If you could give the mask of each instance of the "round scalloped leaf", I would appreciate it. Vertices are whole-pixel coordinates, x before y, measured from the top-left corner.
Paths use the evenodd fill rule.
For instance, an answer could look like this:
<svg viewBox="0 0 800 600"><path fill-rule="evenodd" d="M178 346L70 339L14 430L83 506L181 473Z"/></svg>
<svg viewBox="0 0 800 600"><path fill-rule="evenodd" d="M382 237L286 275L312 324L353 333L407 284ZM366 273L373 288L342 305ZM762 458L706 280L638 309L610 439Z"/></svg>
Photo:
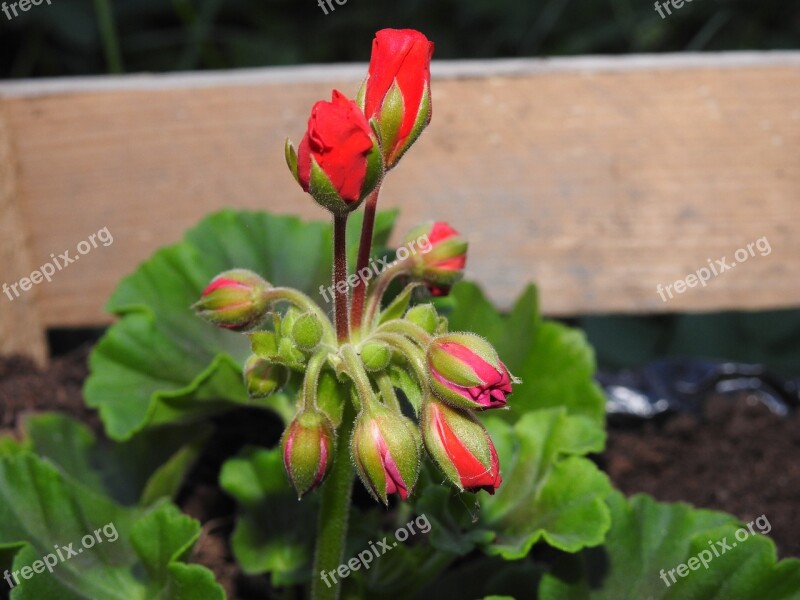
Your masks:
<svg viewBox="0 0 800 600"><path fill-rule="evenodd" d="M291 389L259 400L249 399L242 380L242 365L250 350L245 336L216 328L196 317L189 308L216 273L233 268L251 269L276 285L296 287L320 301L320 286L330 285L332 235L330 223L305 222L293 217L226 210L206 218L179 243L160 250L119 284L106 308L122 319L110 328L90 356L90 375L83 390L89 405L99 409L108 435L122 441L148 426L200 419L236 405L258 406L275 411L287 421L294 413ZM376 243L385 244L394 220L394 213L381 213L376 221ZM356 252L360 216L354 215L349 229L350 247Z"/></svg>

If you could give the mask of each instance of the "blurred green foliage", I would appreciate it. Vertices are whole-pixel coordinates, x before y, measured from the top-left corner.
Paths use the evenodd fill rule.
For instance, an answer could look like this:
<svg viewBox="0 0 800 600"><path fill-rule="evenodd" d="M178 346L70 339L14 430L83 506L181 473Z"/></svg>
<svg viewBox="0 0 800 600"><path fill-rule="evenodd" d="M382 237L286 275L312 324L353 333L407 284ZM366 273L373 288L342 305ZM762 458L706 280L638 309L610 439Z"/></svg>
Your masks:
<svg viewBox="0 0 800 600"><path fill-rule="evenodd" d="M326 16L313 0L52 0L9 19L0 12L0 77L8 78L148 71L156 72L367 60L374 31L383 27L412 27L422 30L437 43L436 58L447 59L701 50L792 49L800 45L800 4L776 0L694 0L662 20L650 0L452 0L388 2L379 0L347 0Z"/></svg>

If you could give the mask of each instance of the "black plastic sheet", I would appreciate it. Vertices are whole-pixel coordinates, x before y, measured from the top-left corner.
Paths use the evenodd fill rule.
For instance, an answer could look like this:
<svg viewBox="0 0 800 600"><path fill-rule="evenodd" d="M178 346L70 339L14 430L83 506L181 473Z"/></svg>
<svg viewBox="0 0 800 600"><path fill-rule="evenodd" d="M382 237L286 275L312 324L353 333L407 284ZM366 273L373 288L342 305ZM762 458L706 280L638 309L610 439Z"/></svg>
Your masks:
<svg viewBox="0 0 800 600"><path fill-rule="evenodd" d="M607 411L610 420L617 421L650 419L669 412L687 412L700 414L706 398L713 394L729 394L752 393L775 414L785 416L800 405L800 378L786 378L771 372L761 365L727 362L669 359L652 362L639 369L621 371L616 373L598 372L597 379L604 390L607 398Z"/></svg>

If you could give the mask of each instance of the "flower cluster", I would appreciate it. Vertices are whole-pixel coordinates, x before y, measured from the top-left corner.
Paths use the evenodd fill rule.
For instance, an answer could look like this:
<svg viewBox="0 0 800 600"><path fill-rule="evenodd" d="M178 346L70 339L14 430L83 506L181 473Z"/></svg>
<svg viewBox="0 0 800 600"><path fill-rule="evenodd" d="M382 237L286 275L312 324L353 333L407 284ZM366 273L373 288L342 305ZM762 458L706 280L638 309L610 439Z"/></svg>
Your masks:
<svg viewBox="0 0 800 600"><path fill-rule="evenodd" d="M248 334L254 353L244 366L245 383L252 397L263 397L297 381L297 413L284 432L281 443L286 473L300 497L321 485L337 460L349 459L372 497L386 504L393 493L405 500L413 492L425 451L452 484L463 491L494 493L502 481L496 448L476 413L505 406L515 380L488 341L470 332L449 332L447 321L428 298L446 295L463 274L468 242L446 222L426 223L409 232L406 241L424 236L430 241L430 251L399 258L367 285L358 286L351 297L344 239L348 215L366 201L357 272L370 258L375 208L382 180L418 138L431 119L430 62L434 45L416 30L383 30L376 34L368 75L355 101L334 90L331 102L318 102L312 109L306 133L296 149L287 139L285 150L288 167L301 187L332 214L334 222L334 319L301 291L273 286L251 271L236 269L220 274L210 283L194 307L198 314L215 325ZM406 288L390 302L384 302L390 282L404 279ZM320 384L325 372L350 389L344 394Z"/></svg>

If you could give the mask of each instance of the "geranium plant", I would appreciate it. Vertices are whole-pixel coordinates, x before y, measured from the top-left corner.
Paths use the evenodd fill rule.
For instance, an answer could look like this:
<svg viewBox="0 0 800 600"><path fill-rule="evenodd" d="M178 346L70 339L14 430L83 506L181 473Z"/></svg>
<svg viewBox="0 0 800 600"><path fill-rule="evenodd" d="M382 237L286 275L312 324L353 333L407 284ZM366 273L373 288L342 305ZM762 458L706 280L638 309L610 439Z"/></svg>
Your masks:
<svg viewBox="0 0 800 600"><path fill-rule="evenodd" d="M243 369L250 395L261 396L277 391L290 369L303 375L295 400L296 414L286 428L281 445L286 473L300 498L322 486L314 573L334 572L343 561L353 477L356 473L374 499L387 505L392 493L404 501L414 492L424 448L447 480L462 491L495 493L501 482L499 459L492 439L473 412L505 406L515 380L490 343L472 332L448 332L448 323L430 303L407 310L418 287L440 297L462 276L468 244L449 224L438 222L415 229L408 238L420 240L421 253L409 253L369 280L374 224L382 180L418 138L431 119L430 62L434 45L414 30L382 30L376 36L368 75L355 102L334 89L331 102L321 101L313 106L306 133L297 149L287 140L285 160L302 189L333 215L333 324L323 308L299 290L273 286L253 272L237 268L214 277L194 307L198 314L215 325L248 335L254 352ZM366 201L355 273L351 274L347 264L346 232L349 215ZM324 398L318 382L326 370L347 387L345 394ZM408 285L391 303L384 297L394 279L405 279ZM333 597L337 591L315 579L313 598ZM404 412L398 388L409 405ZM281 314L277 307L283 303L290 308Z"/></svg>

